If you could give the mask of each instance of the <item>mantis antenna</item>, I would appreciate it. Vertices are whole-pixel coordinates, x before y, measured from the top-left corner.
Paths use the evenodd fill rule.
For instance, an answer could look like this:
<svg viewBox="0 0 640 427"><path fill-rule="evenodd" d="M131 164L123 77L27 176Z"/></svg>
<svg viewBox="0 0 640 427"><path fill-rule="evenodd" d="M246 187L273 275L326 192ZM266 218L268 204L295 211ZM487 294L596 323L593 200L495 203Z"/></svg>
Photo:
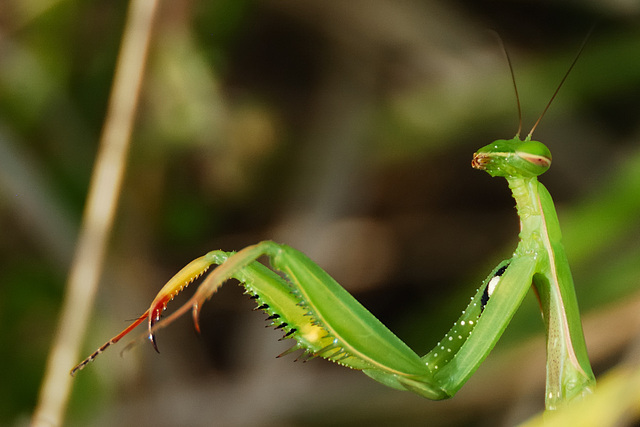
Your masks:
<svg viewBox="0 0 640 427"><path fill-rule="evenodd" d="M513 68L511 60L505 45L500 35L496 31L496 35L502 47L502 49L506 57L509 68L512 81L515 93L516 100L517 104L518 116L518 129L516 135L519 138L522 128L522 112L521 105Z"/></svg>
<svg viewBox="0 0 640 427"><path fill-rule="evenodd" d="M595 25L590 28L590 29L583 41L573 61L557 87L551 98L533 126L528 135L526 139L529 140L533 133L545 114L572 70L577 62L583 51L585 47L587 42L591 35L595 27ZM509 65L513 77L513 71L509 60ZM517 92L516 88L516 97L518 97ZM519 128L518 135L519 135L520 130ZM515 86L515 78L514 81ZM508 53L507 56L508 59ZM519 99L518 102L519 105Z"/></svg>

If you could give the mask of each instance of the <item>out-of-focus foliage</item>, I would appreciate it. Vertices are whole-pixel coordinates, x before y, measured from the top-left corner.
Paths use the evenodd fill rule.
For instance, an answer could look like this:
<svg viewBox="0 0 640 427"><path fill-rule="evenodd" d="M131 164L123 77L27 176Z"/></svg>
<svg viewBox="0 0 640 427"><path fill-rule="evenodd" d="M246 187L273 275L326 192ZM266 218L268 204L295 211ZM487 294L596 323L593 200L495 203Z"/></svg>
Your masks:
<svg viewBox="0 0 640 427"><path fill-rule="evenodd" d="M190 260L211 249L234 250L267 238L291 244L314 258L417 351L422 354L444 334L479 281L514 248L519 224L505 183L469 168L472 152L492 139L513 137L517 125L515 101L506 63L491 30L499 32L513 57L527 131L552 94L592 23L598 24L584 54L534 136L549 145L555 159L552 169L541 178L556 200L568 255L573 267L595 370L600 374L618 362L639 331L636 310L622 307L640 296L640 7L633 1L558 2L337 0L185 1L165 1L158 17L117 223L86 349L89 353L145 309L164 281ZM4 0L0 8L0 340L0 425L21 425L32 411L56 319L109 94L127 3L65 0ZM508 425L522 421L542 407L544 375L542 328L533 297L519 312L501 344L461 393L449 402L431 402L380 386L364 376L321 361L293 364L293 358L273 359L289 345L276 340L281 336L261 326L263 315L251 312L252 304L230 285L203 309L203 335L196 340L187 321L159 333L160 357L145 344L119 357L114 349L77 376L68 425L240 426L303 425L357 425L368 421L380 425Z"/></svg>

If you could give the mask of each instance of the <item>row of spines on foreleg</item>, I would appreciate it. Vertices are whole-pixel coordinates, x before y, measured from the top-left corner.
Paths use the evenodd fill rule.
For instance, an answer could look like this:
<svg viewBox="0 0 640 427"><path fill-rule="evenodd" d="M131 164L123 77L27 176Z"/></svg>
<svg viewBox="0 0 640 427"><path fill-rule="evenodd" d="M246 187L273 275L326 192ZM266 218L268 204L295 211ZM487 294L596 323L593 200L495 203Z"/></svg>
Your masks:
<svg viewBox="0 0 640 427"><path fill-rule="evenodd" d="M292 303L288 310L292 312L283 313L267 302L271 296L258 294L255 289L255 277L250 279L250 274L245 274L241 281L246 293L257 303L255 310L262 310L268 315L267 319L270 323L266 326L281 330L285 332L281 339L293 339L297 342L290 348L276 357L282 357L302 349L302 353L295 360L306 361L317 357L321 357L339 364L360 369L368 368L369 365L351 355L341 344L338 339L332 336L319 319L307 305L299 291L290 286L286 278L278 275L278 279L287 284L287 291L292 299ZM255 273L269 274L260 267L253 266Z"/></svg>

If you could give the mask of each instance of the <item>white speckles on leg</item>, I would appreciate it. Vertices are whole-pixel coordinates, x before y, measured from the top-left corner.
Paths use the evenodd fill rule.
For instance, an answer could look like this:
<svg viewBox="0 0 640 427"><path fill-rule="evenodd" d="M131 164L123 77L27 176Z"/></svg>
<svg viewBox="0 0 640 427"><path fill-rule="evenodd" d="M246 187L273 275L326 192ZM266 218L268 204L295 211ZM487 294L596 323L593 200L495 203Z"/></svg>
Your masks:
<svg viewBox="0 0 640 427"><path fill-rule="evenodd" d="M441 367L443 368L454 361L457 355L462 349L474 330L476 323L481 317L484 306L482 298L487 291L490 279L485 283L470 300L467 306L462 312L462 314L440 341L436 345L430 353L423 357L423 361L433 373Z"/></svg>

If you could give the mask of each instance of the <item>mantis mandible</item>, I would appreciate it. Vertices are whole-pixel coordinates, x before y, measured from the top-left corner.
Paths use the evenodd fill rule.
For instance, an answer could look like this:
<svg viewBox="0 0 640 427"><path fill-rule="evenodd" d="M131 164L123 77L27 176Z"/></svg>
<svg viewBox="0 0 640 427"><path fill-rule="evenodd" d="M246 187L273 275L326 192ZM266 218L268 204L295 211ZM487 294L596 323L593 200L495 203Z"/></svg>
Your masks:
<svg viewBox="0 0 640 427"><path fill-rule="evenodd" d="M410 391L432 400L446 399L453 396L473 374L497 342L532 284L538 297L546 329L547 345L546 410L553 410L574 399L591 393L596 383L588 358L572 277L561 239L559 223L551 196L537 178L551 166L551 153L545 145L530 138L576 62L584 47L584 43L537 122L524 140L519 138L520 130L511 140L497 140L477 151L472 160L472 167L506 179L514 197L521 226L518 245L511 257L498 264L487 277L453 326L428 354L420 357L386 327L320 267L297 249L270 241L264 241L236 252L212 251L188 264L165 284L144 314L71 370L72 376L144 321L148 323L148 337L157 351L155 332L191 309L195 328L199 331L199 313L203 305L227 279L236 278L266 314L272 326L284 332L284 337L294 339L296 343L279 357L300 349L308 357L321 357L362 372L377 381L395 389ZM161 315L170 301L188 285L208 270L211 265L217 265L187 302L161 322ZM257 261L262 256L270 258L270 268ZM514 86L513 70L507 54ZM516 87L519 116L521 111Z"/></svg>

